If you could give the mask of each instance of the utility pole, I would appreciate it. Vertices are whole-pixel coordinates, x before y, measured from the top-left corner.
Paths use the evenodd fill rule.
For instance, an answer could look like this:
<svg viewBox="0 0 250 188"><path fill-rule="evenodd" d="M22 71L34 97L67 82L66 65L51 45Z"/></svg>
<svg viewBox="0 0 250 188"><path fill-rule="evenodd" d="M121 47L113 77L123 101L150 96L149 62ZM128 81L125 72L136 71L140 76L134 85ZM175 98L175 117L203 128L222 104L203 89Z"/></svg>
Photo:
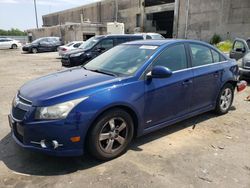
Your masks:
<svg viewBox="0 0 250 188"><path fill-rule="evenodd" d="M119 21L118 20L118 4L117 0L115 0L115 22Z"/></svg>
<svg viewBox="0 0 250 188"><path fill-rule="evenodd" d="M38 24L37 11L36 4L36 0L34 0L34 6L35 10L36 24L36 25L38 29Z"/></svg>

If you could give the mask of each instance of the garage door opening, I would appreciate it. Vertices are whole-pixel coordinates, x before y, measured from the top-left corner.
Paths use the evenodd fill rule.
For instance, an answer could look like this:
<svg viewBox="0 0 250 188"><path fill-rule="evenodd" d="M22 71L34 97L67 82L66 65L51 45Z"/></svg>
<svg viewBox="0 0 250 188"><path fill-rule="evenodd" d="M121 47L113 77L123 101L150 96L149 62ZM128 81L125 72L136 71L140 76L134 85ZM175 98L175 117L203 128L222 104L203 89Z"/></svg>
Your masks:
<svg viewBox="0 0 250 188"><path fill-rule="evenodd" d="M95 33L83 33L83 41L85 41L94 36L95 36Z"/></svg>
<svg viewBox="0 0 250 188"><path fill-rule="evenodd" d="M162 12L159 12L155 13L147 14L147 22L152 22L149 24L153 24L151 26L151 30L147 31L150 32L156 32L162 34L164 37L169 38L173 38L173 33L174 15L174 11L166 11Z"/></svg>

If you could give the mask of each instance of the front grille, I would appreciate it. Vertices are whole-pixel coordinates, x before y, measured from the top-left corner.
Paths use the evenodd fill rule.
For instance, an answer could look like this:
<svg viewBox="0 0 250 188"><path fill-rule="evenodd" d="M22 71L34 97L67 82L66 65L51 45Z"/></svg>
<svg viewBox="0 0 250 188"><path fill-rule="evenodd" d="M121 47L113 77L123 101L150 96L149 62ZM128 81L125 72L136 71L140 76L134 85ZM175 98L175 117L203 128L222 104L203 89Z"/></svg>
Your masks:
<svg viewBox="0 0 250 188"><path fill-rule="evenodd" d="M23 136L18 133L16 125L13 126L13 131L16 138L22 143L23 143Z"/></svg>
<svg viewBox="0 0 250 188"><path fill-rule="evenodd" d="M24 110L17 107L13 107L12 110L12 115L15 119L19 120L23 120L25 115L27 111Z"/></svg>
<svg viewBox="0 0 250 188"><path fill-rule="evenodd" d="M11 113L14 119L21 121L23 120L25 115L29 109L32 105L32 102L22 97L18 94L13 100L12 112Z"/></svg>
<svg viewBox="0 0 250 188"><path fill-rule="evenodd" d="M250 62L246 62L245 65L245 67L250 68Z"/></svg>
<svg viewBox="0 0 250 188"><path fill-rule="evenodd" d="M25 99L19 95L18 96L18 97L20 101L21 102L27 105L32 105L32 102L31 102L26 99Z"/></svg>

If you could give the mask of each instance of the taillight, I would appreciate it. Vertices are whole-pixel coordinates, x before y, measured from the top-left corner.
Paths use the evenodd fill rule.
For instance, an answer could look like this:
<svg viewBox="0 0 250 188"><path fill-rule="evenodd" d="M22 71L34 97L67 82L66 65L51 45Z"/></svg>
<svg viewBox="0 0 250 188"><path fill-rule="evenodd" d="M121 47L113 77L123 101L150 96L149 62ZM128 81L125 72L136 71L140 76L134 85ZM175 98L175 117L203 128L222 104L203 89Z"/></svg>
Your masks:
<svg viewBox="0 0 250 188"><path fill-rule="evenodd" d="M60 49L63 51L67 51L67 49L65 48Z"/></svg>

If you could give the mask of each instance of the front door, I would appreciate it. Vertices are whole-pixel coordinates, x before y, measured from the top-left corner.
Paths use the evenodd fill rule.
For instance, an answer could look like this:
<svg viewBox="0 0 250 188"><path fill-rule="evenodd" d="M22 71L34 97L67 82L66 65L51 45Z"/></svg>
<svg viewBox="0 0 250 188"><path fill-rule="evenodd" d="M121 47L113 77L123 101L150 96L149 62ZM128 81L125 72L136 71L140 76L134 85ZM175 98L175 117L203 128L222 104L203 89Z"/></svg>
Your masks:
<svg viewBox="0 0 250 188"><path fill-rule="evenodd" d="M167 48L153 63L152 67L157 66L164 66L170 69L173 73L171 77L167 78L160 79L154 78L151 80L146 80L145 89L145 107L144 111L145 127L147 128L182 116L189 113L189 105L192 92L192 80L193 74L191 69L187 69L188 65L185 46L184 44L180 44Z"/></svg>
<svg viewBox="0 0 250 188"><path fill-rule="evenodd" d="M230 58L238 60L242 58L243 58L247 51L247 47L248 48L246 44L243 40L236 40L233 45L233 47L230 53Z"/></svg>

